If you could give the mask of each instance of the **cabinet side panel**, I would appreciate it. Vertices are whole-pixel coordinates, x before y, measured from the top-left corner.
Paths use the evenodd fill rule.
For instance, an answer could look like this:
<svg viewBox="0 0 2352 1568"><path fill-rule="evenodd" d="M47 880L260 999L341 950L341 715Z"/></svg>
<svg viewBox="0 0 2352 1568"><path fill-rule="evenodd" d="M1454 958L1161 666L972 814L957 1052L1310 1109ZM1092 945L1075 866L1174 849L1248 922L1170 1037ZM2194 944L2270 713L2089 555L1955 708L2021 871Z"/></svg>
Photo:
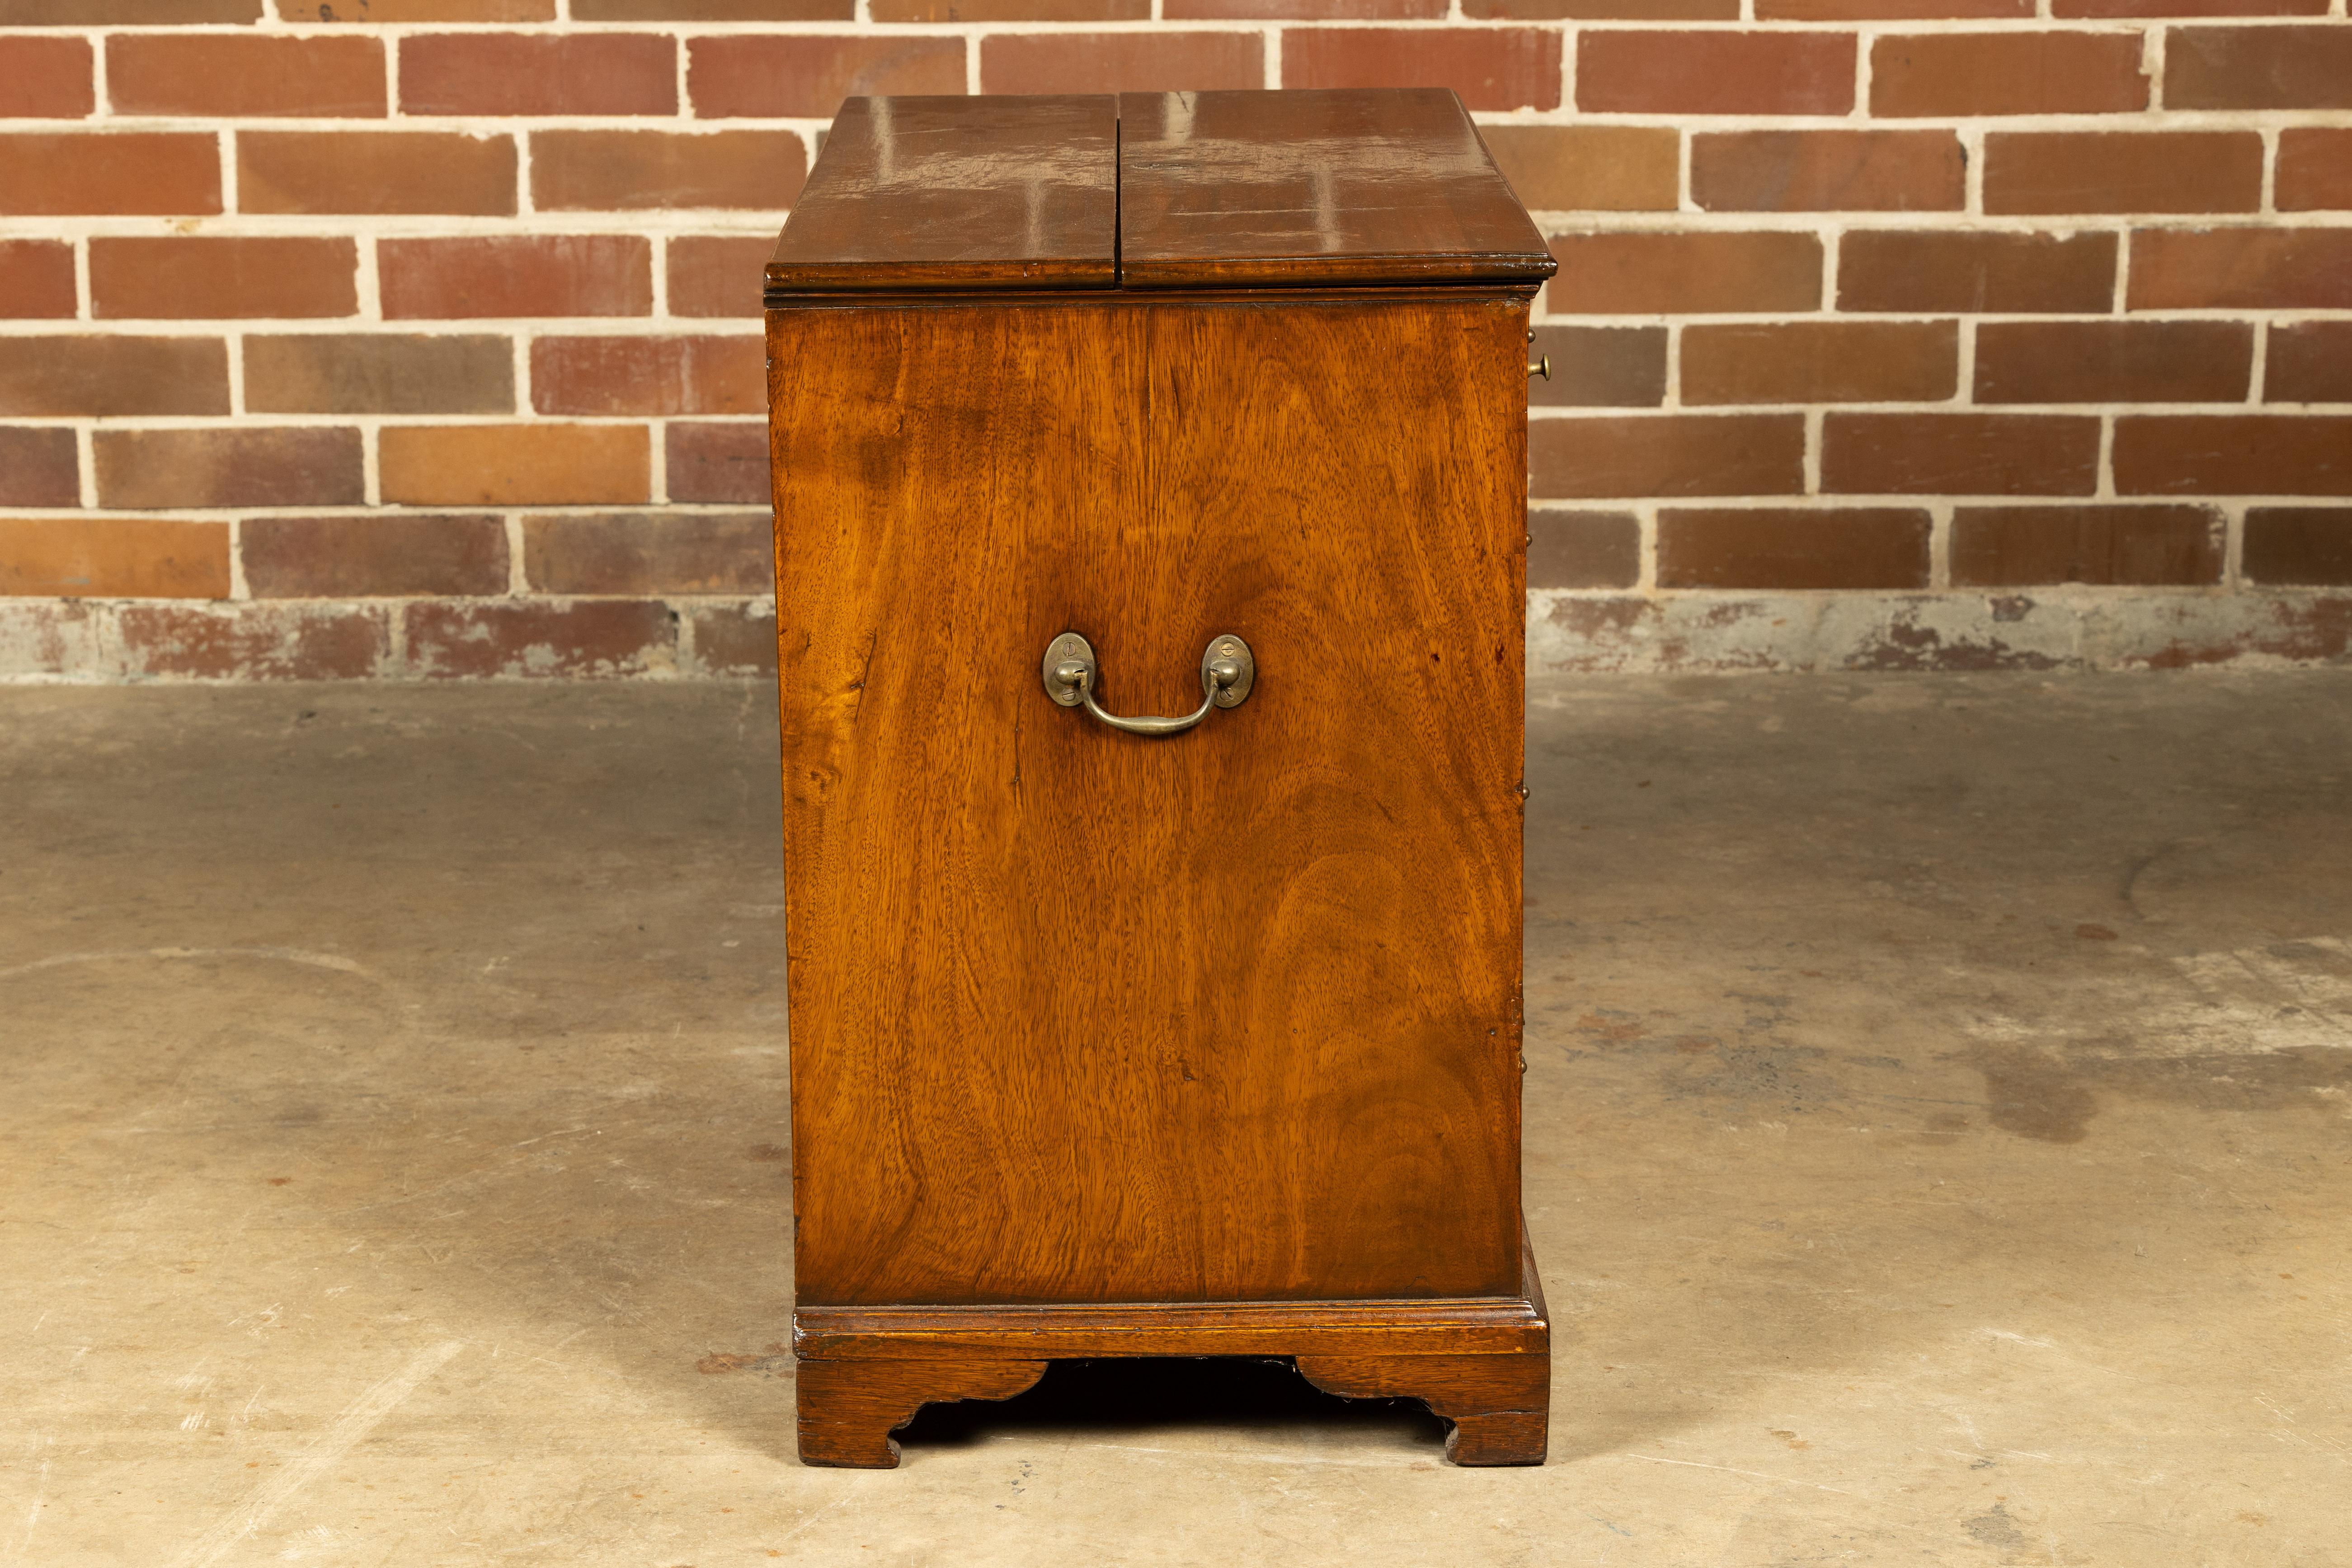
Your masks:
<svg viewBox="0 0 2352 1568"><path fill-rule="evenodd" d="M1510 1294L1518 1289L1525 376L1523 301L1433 300L1414 301L1170 305L1153 310L1149 345L1150 527L1169 541L1172 570L1144 577L1162 609L1148 622L1132 598L1110 620L1239 631L1255 651L1258 685L1246 704L1166 763L1185 772L1174 793L1204 805L1187 865L1182 929L1202 951L1182 1013L1194 1083L1182 1102L1202 1175L1202 1249L1212 1275L1238 1296ZM1117 662L1159 679L1134 697L1144 705L1181 700L1185 647L1160 637Z"/></svg>
<svg viewBox="0 0 2352 1568"><path fill-rule="evenodd" d="M1208 1300L1514 1294L1517 1289L1524 302L1381 302L784 310L772 317L790 936L798 1298L822 1303ZM1215 633L1240 633L1259 661L1250 700L1174 738L1123 736L1047 700L1038 668L1047 641L1071 629L1093 642L1113 711L1179 713L1198 704L1201 651Z"/></svg>
<svg viewBox="0 0 2352 1568"><path fill-rule="evenodd" d="M1039 795L1028 774L1026 727L1072 718L1045 699L1038 671L1056 612L1049 602L1076 519L1119 515L1138 505L1137 406L1118 382L1133 315L1106 307L1010 307L780 309L770 316L793 1078L797 1295L803 1301L968 1301L1003 1280L1027 1284L1016 1300L1085 1295L1080 1239L1110 1240L1120 1198L1097 1141L1118 1139L1118 1117L1098 1113L1055 1015L1034 994L1079 960L1069 937L1041 944L1024 858L1084 854L1054 830L1077 804Z"/></svg>

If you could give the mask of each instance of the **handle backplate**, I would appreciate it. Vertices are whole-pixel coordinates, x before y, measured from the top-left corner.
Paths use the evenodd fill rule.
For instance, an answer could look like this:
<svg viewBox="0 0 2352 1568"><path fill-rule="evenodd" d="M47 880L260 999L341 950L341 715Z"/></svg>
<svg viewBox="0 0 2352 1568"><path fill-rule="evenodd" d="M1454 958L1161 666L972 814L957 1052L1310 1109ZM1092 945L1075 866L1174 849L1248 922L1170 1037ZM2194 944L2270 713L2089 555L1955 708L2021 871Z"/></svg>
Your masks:
<svg viewBox="0 0 2352 1568"><path fill-rule="evenodd" d="M1045 689L1054 701L1065 707L1077 707L1083 699L1080 685L1062 679L1061 666L1074 663L1084 670L1089 687L1098 675L1098 664L1093 649L1086 638L1074 632L1066 632L1052 639L1045 654L1042 668Z"/></svg>
<svg viewBox="0 0 2352 1568"><path fill-rule="evenodd" d="M1066 707L1083 707L1108 724L1139 733L1173 733L1196 722L1213 707L1230 709L1247 700L1255 681L1255 659L1247 643L1236 634L1221 634L1210 639L1202 656L1199 670L1203 697L1202 708L1187 719L1121 718L1104 712L1094 700L1099 689L1099 662L1088 640L1076 632L1064 632L1050 641L1042 662L1042 675L1046 692L1055 703Z"/></svg>

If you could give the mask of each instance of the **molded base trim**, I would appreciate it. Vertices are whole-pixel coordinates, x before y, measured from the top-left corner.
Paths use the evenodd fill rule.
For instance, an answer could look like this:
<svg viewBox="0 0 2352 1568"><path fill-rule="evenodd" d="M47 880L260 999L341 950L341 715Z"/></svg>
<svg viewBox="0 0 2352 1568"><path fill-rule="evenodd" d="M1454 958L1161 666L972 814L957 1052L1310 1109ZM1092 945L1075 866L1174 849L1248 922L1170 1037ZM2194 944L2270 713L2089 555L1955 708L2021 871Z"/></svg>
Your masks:
<svg viewBox="0 0 2352 1568"><path fill-rule="evenodd" d="M1344 1397L1413 1397L1453 1425L1446 1455L1462 1465L1539 1465L1545 1454L1549 1380L1549 1322L1534 1260L1523 1239L1522 1297L1264 1302L920 1306L799 1306L793 1319L801 1455L808 1464L893 1468L899 1450L887 1435L932 1401L1011 1397L1035 1384L1048 1360L1059 1358L1240 1355L1292 1357L1310 1383Z"/></svg>

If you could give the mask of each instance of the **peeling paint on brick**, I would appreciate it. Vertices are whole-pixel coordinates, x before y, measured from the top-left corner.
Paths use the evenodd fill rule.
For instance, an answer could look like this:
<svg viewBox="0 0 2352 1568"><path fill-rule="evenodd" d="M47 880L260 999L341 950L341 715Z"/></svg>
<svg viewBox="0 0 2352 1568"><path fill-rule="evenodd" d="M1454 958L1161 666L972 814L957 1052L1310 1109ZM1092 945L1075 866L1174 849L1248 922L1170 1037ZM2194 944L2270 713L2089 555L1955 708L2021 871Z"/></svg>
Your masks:
<svg viewBox="0 0 2352 1568"><path fill-rule="evenodd" d="M0 682L229 681L320 679L741 679L773 673L775 633L772 599L441 599L405 604L385 600L181 602L0 598ZM698 639L680 629L690 619L701 632Z"/></svg>
<svg viewBox="0 0 2352 1568"><path fill-rule="evenodd" d="M1613 673L1973 670L2107 670L2308 665L2352 658L2352 592L2252 592L2154 596L2132 592L2068 590L2026 595L1604 595L1545 592L1529 595L1529 669ZM773 675L776 637L772 597L485 599L209 602L0 599L0 681L379 679L755 679Z"/></svg>
<svg viewBox="0 0 2352 1568"><path fill-rule="evenodd" d="M1831 594L1622 595L1531 594L1528 620L1530 668L1591 672L2129 669L2342 660L2352 651L2352 594L2278 592L2163 595L2063 588L2028 595Z"/></svg>

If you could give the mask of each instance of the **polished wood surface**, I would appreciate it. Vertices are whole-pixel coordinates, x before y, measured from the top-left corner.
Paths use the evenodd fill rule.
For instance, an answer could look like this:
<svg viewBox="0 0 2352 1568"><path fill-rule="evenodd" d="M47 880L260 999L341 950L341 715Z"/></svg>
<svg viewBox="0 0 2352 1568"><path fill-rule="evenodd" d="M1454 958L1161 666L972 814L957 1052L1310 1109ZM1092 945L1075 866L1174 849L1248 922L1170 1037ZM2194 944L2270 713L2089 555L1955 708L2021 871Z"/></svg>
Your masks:
<svg viewBox="0 0 2352 1568"><path fill-rule="evenodd" d="M1540 1462L1549 1382L1549 1323L1517 1216L1526 319L1550 258L1447 92L1163 94L1052 100L871 100L845 116L770 268L769 330L786 818L799 1393L803 1457L824 1465L894 1465L889 1432L928 1400L1008 1397L1058 1356L1286 1355L1335 1393L1421 1397L1454 1426L1448 1453L1465 1465ZM1123 735L1048 699L1039 663L1061 631L1092 641L1102 701L1119 714L1189 712L1211 637L1239 634L1257 659L1250 700L1171 738Z"/></svg>
<svg viewBox="0 0 2352 1568"><path fill-rule="evenodd" d="M1541 281L1556 268L1544 240L1492 163L1458 100L1444 89L1129 93L1121 96L854 98L843 105L765 272L770 296L917 289L1083 289Z"/></svg>
<svg viewBox="0 0 2352 1568"><path fill-rule="evenodd" d="M765 270L768 289L790 292L921 287L1106 289L1117 284L1118 132L1116 99L1105 96L854 98L845 101Z"/></svg>
<svg viewBox="0 0 2352 1568"><path fill-rule="evenodd" d="M1132 92L1118 98L1121 282L1127 288L1471 280L1538 282L1555 270L1546 243L1493 163L1456 97L1448 89Z"/></svg>
<svg viewBox="0 0 2352 1568"><path fill-rule="evenodd" d="M1213 304L1123 297L1010 307L800 308L770 313L785 789L798 1298L808 1305L1497 1298L1517 1293L1525 297L1458 289L1369 303ZM1061 630L1093 641L1114 712L1188 712L1209 637L1237 631L1256 651L1257 687L1248 702L1171 739L1123 736L1046 698L1038 660Z"/></svg>
<svg viewBox="0 0 2352 1568"><path fill-rule="evenodd" d="M1413 1398L1449 1425L1444 1450L1447 1459L1466 1467L1540 1465L1547 1455L1549 1356L1539 1352L1478 1354L1359 1353L1296 1355L1298 1373L1322 1391L1347 1398ZM971 1399L1003 1400L1024 1393L1041 1379L1047 1362L1035 1359L830 1359L805 1356L796 1362L798 1452L804 1464L844 1468L894 1468L902 1454L891 1433L911 1422L923 1405ZM1121 1349L1108 1354L1182 1354L1174 1351L1142 1352Z"/></svg>
<svg viewBox="0 0 2352 1568"><path fill-rule="evenodd" d="M795 1366L799 1457L808 1465L889 1469L899 1464L900 1448L888 1434L910 1421L923 1404L967 1399L1006 1400L1028 1390L1043 1377L1045 1362L1007 1359L847 1362L802 1358Z"/></svg>
<svg viewBox="0 0 2352 1568"><path fill-rule="evenodd" d="M794 1348L804 1354L832 1359L867 1356L954 1359L1011 1353L1046 1358L1131 1355L1401 1354L1481 1354L1542 1351L1549 1334L1541 1310L1523 1298L1213 1303L1195 1306L1140 1302L1108 1306L805 1307L794 1312Z"/></svg>
<svg viewBox="0 0 2352 1568"><path fill-rule="evenodd" d="M1251 1355L1291 1357L1311 1383L1342 1397L1416 1397L1450 1424L1446 1457L1464 1466L1542 1463L1546 1446L1549 1371L1549 1325L1535 1261L1522 1237L1521 1294L1513 1299L1167 1305L906 1308L803 1306L793 1320L802 1446L809 1462L886 1468L898 1462L888 1430L911 1419L919 1404L1022 1392L1050 1358ZM993 1361L1016 1369L998 1383L980 1369Z"/></svg>
<svg viewBox="0 0 2352 1568"><path fill-rule="evenodd" d="M1213 1302L1185 1305L1155 1302L923 1307L801 1305L793 1316L795 1353L822 1358L1094 1357L1126 1355L1544 1353L1549 1344L1549 1317L1533 1251L1521 1226L1518 1292L1499 1298Z"/></svg>
<svg viewBox="0 0 2352 1568"><path fill-rule="evenodd" d="M1541 1465L1547 1455L1550 1368L1548 1353L1507 1353L1482 1355L1297 1355L1297 1365L1302 1375L1323 1391L1349 1398L1407 1397L1419 1399L1450 1426L1444 1455L1456 1464L1474 1467Z"/></svg>

